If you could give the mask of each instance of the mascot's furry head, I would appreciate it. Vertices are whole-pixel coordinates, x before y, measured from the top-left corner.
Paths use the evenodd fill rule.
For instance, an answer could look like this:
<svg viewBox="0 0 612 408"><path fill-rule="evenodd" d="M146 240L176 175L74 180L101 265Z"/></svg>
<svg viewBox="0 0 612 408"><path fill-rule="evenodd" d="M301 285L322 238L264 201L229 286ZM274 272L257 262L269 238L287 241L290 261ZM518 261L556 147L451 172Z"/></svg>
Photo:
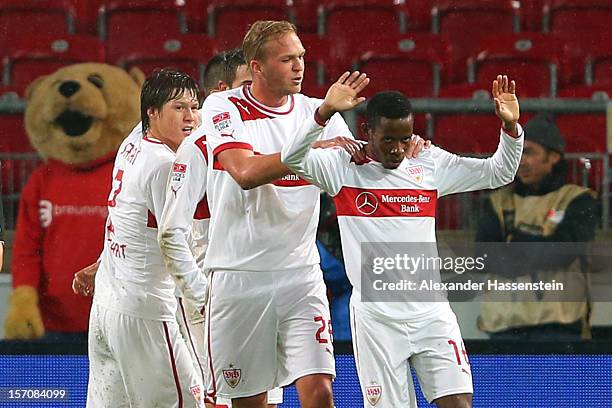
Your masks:
<svg viewBox="0 0 612 408"><path fill-rule="evenodd" d="M28 88L26 93L27 105L25 116L25 124L28 136L32 145L44 159L53 159L71 165L82 165L115 153L122 141L140 120L140 89L144 81L144 75L139 69L132 69L129 73L119 67L97 63L84 63L64 67L51 74L37 78Z"/></svg>

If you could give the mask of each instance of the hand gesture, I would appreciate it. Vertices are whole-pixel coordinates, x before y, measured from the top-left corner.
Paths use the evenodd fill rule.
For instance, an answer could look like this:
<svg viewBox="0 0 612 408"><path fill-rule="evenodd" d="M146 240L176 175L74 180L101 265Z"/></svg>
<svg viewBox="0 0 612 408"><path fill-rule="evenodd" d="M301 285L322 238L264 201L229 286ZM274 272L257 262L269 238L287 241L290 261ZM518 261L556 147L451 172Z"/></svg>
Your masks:
<svg viewBox="0 0 612 408"><path fill-rule="evenodd" d="M426 140L419 136L420 135L413 134L408 147L405 152L405 157L409 159L418 157L422 150L431 147L431 140Z"/></svg>
<svg viewBox="0 0 612 408"><path fill-rule="evenodd" d="M358 94L369 84L369 79L366 74L356 71L352 73L345 72L328 90L323 103L319 108L319 115L323 121L327 121L336 112L340 112L349 110L354 108L365 101L365 97L358 97Z"/></svg>
<svg viewBox="0 0 612 408"><path fill-rule="evenodd" d="M492 88L492 94L494 99L496 115L501 119L504 128L512 134L516 134L516 124L518 121L520 114L519 104L515 92L516 86L514 81L509 81L507 76L498 75L496 80L493 81Z"/></svg>
<svg viewBox="0 0 612 408"><path fill-rule="evenodd" d="M99 265L99 260L97 262L86 267L80 270L74 274L72 285L73 292L78 295L86 296L90 296L93 294L95 286L95 276L97 272Z"/></svg>
<svg viewBox="0 0 612 408"><path fill-rule="evenodd" d="M343 149L352 156L353 160L357 163L364 163L366 159L366 154L365 149L366 143L361 141L346 137L335 137L337 138L323 140L319 140L312 144L312 148L328 148L339 147Z"/></svg>

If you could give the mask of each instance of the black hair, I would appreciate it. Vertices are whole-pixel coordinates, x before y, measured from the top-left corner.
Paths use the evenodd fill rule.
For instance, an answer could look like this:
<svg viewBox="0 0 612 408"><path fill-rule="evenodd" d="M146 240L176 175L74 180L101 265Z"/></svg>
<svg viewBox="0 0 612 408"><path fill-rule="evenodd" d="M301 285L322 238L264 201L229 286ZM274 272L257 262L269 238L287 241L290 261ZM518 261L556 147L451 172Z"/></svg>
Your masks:
<svg viewBox="0 0 612 408"><path fill-rule="evenodd" d="M367 127L370 129L374 129L381 118L397 119L409 117L412 113L412 107L410 102L405 95L397 91L385 91L375 94L368 102L366 112Z"/></svg>
<svg viewBox="0 0 612 408"><path fill-rule="evenodd" d="M141 109L142 130L144 134L150 129L150 123L148 113L149 108L159 111L165 103L178 98L185 92L190 92L196 100L199 92L197 83L192 77L185 73L173 69L166 68L155 70L145 81L142 88L140 101Z"/></svg>
<svg viewBox="0 0 612 408"><path fill-rule="evenodd" d="M238 48L219 53L209 60L204 72L204 79L203 84L206 95L210 95L211 91L216 87L219 81L225 82L229 87L235 81L237 68L242 65L246 65L244 54L242 50Z"/></svg>

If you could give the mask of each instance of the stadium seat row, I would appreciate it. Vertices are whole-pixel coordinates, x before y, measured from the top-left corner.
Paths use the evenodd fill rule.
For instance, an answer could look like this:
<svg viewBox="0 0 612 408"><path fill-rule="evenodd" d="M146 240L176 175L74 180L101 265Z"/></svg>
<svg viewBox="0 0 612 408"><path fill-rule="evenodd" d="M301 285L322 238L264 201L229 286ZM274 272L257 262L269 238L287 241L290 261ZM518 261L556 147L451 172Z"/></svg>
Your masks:
<svg viewBox="0 0 612 408"><path fill-rule="evenodd" d="M51 34L79 33L98 34L103 38L122 37L128 29L135 26L144 28L151 32L163 31L170 35L188 32L206 34L223 39L223 46L235 47L249 23L258 19L288 19L294 21L302 33L314 33L329 35L339 41L352 36L366 36L371 33L388 32L428 31L449 37L478 40L481 35L496 32L538 31L562 34L579 34L606 31L612 14L612 3L608 0L337 0L331 2L319 0L3 0L0 6L0 27L8 33L35 34L42 27Z"/></svg>
<svg viewBox="0 0 612 408"><path fill-rule="evenodd" d="M498 73L502 72L520 80L520 92L523 97L555 97L558 88L581 84L592 85L612 83L612 36L600 36L587 43L558 35L547 35L539 33L493 34L482 40L467 60L459 61L453 58L454 45L431 33L407 33L403 34L380 34L365 42L355 38L345 42L336 42L329 38L305 34L301 36L306 49L306 73L303 86L305 93L322 97L327 85L347 69L357 69L368 72L372 79L367 94L391 88L399 89L411 97L425 97L438 96L442 88L457 83L487 84ZM28 84L39 76L52 72L62 66L79 62L106 62L128 68L138 65L147 75L156 67L172 66L183 70L201 81L203 69L210 57L223 48L214 38L199 34L182 34L171 36L142 34L138 36L131 36L129 41L102 42L94 36L82 35L43 35L0 38L0 58L2 62L2 84L23 96Z"/></svg>
<svg viewBox="0 0 612 408"><path fill-rule="evenodd" d="M491 129L495 130L499 125L498 120L494 115L479 113L467 114L415 114L415 133L432 139L437 144L451 151L461 152L489 153L494 151L497 145L497 138L491 136ZM570 113L557 115L555 120L566 140L568 152L596 152L603 153L607 151L606 128L606 115L602 113ZM27 140L24 127L22 114L0 114L0 128L6 137L0 138L0 153L16 153L33 151ZM590 86L583 85L570 87L560 90L559 97L604 100L610 100L612 95L612 83ZM490 84L462 84L440 89L440 97L445 98L480 99L490 99ZM533 114L529 112L521 112L521 123L525 123ZM0 88L0 94L7 89ZM358 121L363 121L362 116Z"/></svg>

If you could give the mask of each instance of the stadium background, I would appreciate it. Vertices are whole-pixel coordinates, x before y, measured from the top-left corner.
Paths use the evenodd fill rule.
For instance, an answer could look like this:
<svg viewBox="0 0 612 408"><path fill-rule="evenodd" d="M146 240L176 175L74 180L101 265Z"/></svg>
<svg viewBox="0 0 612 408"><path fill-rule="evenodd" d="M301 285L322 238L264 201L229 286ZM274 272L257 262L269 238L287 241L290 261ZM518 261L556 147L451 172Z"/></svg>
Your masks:
<svg viewBox="0 0 612 408"><path fill-rule="evenodd" d="M39 160L29 144L23 128L24 88L36 77L71 63L94 61L141 68L147 73L159 66L175 66L200 79L207 60L217 51L237 46L249 23L258 19L288 19L295 22L307 51L303 93L322 97L328 84L345 69L356 68L367 72L373 80L365 96L383 89L400 89L412 99L417 113L415 131L452 151L485 154L494 151L496 140L487 129L498 129L489 95L491 78L500 71L517 80L523 123L539 111L553 114L568 144L569 180L591 187L600 194L603 212L597 240L609 242L609 154L612 143L612 35L607 27L612 19L612 0L338 0L334 1L314 0L0 0L0 57L2 68L0 87L0 149L2 197L8 231L5 270L0 275L0 320L4 320L10 282L10 247L19 194L29 174ZM520 356L504 354L495 349L473 356L476 390L475 406L606 406L611 387L605 382L610 366L607 326L612 325L611 303L597 303L594 309L595 339L574 355ZM14 380L20 385L63 380L61 370L67 370L76 387L83 387L87 366L85 357L8 357L12 351L0 346L0 388ZM471 241L483 194L473 193L442 199L437 221L441 239ZM486 338L474 325L479 305L464 303L454 305L466 339ZM336 384L336 393L356 393L354 371L350 357L340 357L339 366L350 374ZM358 135L361 111L347 114L347 122ZM554 345L543 345L541 350L530 345L527 351L546 355ZM516 351L525 352L525 345L516 345Z"/></svg>

